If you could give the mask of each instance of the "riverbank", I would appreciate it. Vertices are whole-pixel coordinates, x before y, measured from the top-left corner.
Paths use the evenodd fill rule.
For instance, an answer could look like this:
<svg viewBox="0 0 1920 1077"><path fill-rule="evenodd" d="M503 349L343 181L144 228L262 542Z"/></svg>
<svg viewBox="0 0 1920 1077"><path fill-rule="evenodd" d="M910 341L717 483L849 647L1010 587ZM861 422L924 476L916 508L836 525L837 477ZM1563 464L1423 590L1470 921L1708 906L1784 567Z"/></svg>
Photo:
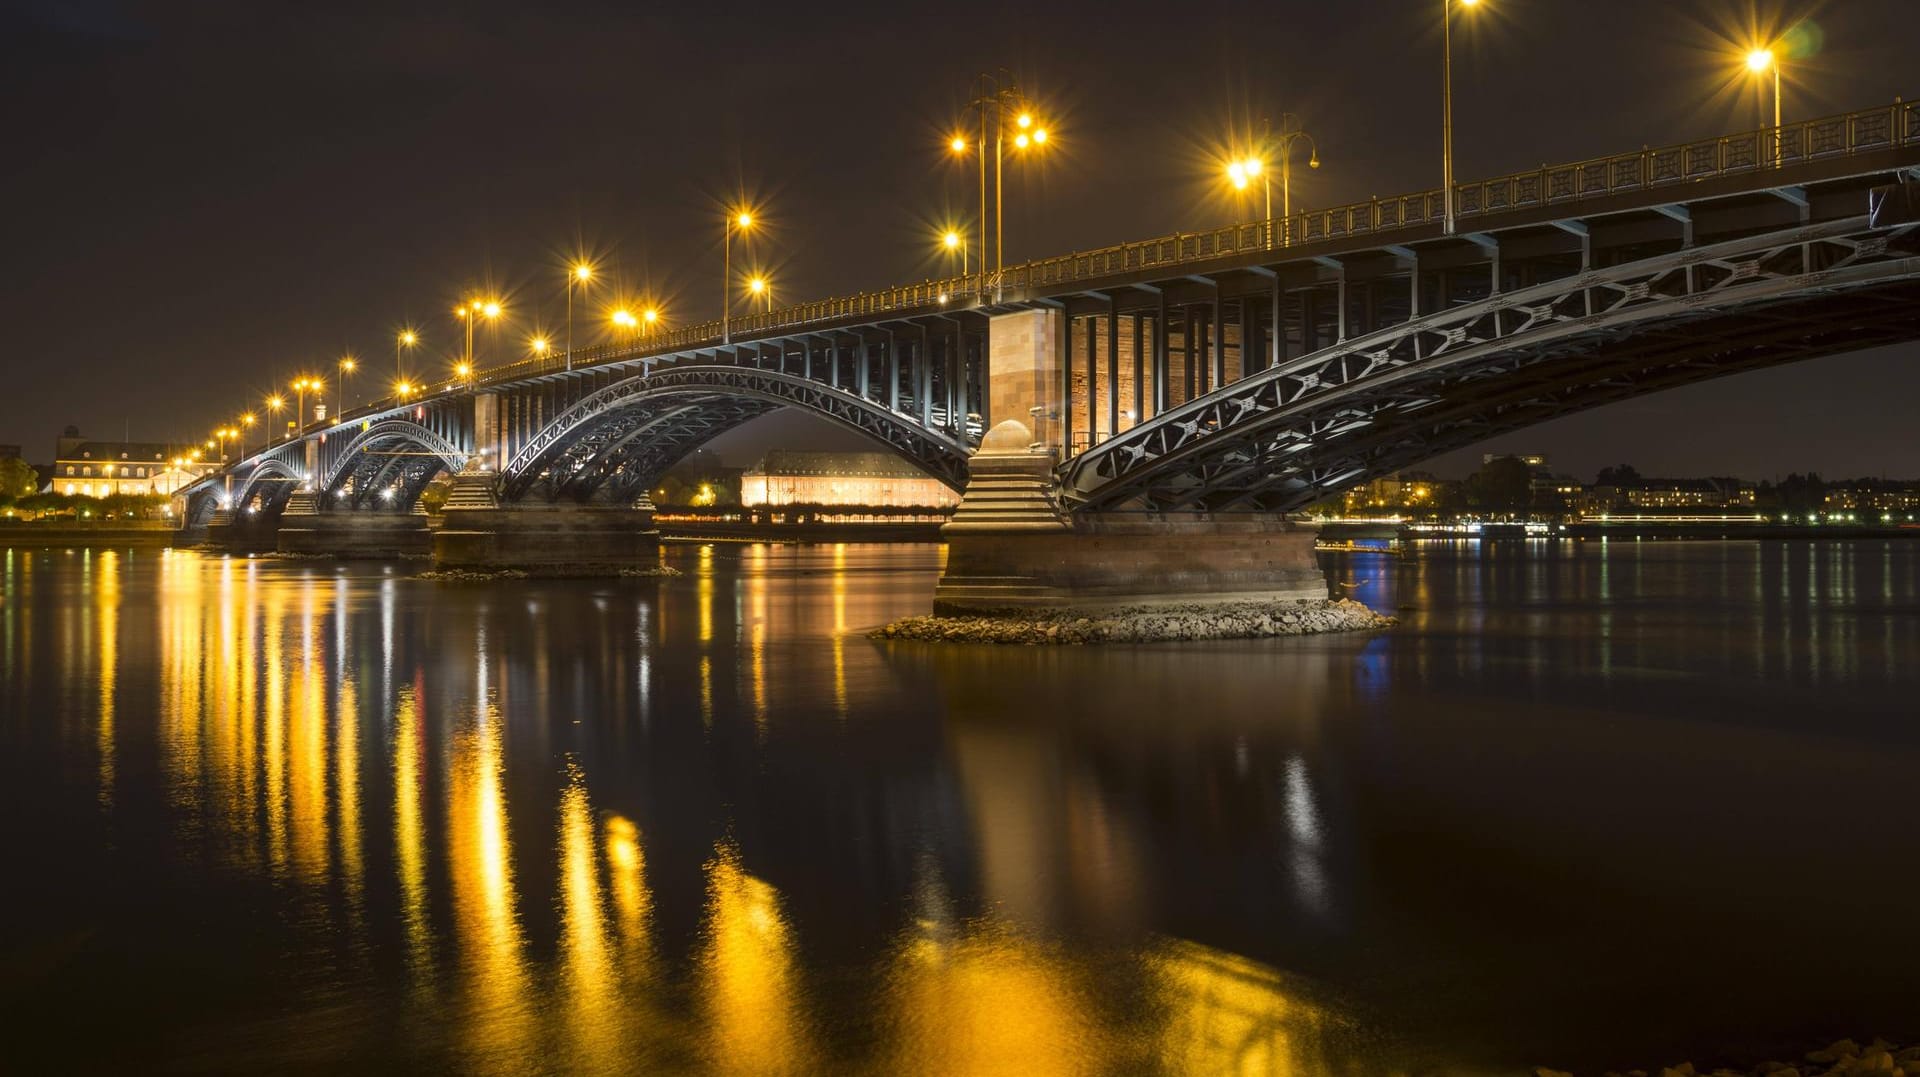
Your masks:
<svg viewBox="0 0 1920 1077"><path fill-rule="evenodd" d="M103 521L96 523L73 521L62 521L56 524L36 522L19 522L0 525L0 547L25 548L90 547L121 547L162 548L176 545L178 532L170 522Z"/></svg>
<svg viewBox="0 0 1920 1077"><path fill-rule="evenodd" d="M1913 1077L1920 1074L1920 1046L1900 1047L1878 1038L1864 1046L1851 1039L1838 1041L1824 1048L1808 1052L1798 1064L1771 1060L1748 1068L1718 1068L1700 1072L1691 1062L1649 1070L1607 1071L1606 1077ZM1538 1066L1533 1072L1534 1077L1575 1077L1571 1072Z"/></svg>
<svg viewBox="0 0 1920 1077"><path fill-rule="evenodd" d="M894 622L870 633L876 639L1027 645L1064 645L1187 641L1278 637L1336 632L1381 631L1399 622L1358 602L1344 599L1313 602L1245 602L1134 607L1094 610L1011 611L971 616L918 616Z"/></svg>

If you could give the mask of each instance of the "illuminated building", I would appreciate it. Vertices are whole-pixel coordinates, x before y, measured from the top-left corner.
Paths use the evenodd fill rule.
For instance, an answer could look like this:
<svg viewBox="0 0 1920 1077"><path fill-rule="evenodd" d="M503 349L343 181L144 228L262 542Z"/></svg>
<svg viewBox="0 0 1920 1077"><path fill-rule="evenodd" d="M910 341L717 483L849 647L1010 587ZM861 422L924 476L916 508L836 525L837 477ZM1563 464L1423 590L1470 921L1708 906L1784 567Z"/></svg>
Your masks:
<svg viewBox="0 0 1920 1077"><path fill-rule="evenodd" d="M194 459L195 448L161 443L102 441L85 438L75 426L68 426L56 443L55 460L51 475L46 476L51 492L68 495L103 497L119 494L170 494L217 469L217 461Z"/></svg>
<svg viewBox="0 0 1920 1077"><path fill-rule="evenodd" d="M959 504L959 494L936 479L889 453L846 453L773 450L741 477L740 503L747 508L797 506L860 507L947 509Z"/></svg>

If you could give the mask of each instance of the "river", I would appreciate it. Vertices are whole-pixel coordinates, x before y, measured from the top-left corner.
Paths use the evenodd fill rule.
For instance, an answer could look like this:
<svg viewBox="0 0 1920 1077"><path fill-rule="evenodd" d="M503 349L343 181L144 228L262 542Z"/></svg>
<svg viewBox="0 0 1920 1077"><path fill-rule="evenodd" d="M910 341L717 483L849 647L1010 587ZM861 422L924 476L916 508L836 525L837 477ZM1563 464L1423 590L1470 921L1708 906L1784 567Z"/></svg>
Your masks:
<svg viewBox="0 0 1920 1077"><path fill-rule="evenodd" d="M186 551L0 549L0 992L18 1072L1003 1072L1470 1073L1732 1062L1795 1054L1843 1035L1919 1039L1920 542L1424 544L1406 558L1339 554L1326 563L1338 588L1403 620L1384 635L1051 650L873 642L862 630L926 608L941 554L937 546L669 546L677 579L447 583L408 578L419 566L225 558Z"/></svg>

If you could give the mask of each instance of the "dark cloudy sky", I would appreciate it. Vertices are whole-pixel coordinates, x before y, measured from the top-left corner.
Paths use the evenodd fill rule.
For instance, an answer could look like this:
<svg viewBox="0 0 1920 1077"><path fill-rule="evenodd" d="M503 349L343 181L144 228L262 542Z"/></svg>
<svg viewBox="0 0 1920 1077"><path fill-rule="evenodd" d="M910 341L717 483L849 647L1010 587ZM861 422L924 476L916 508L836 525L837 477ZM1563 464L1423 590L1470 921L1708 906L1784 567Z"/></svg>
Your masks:
<svg viewBox="0 0 1920 1077"><path fill-rule="evenodd" d="M532 330L561 322L561 267L575 249L596 254L611 285L661 296L675 321L714 317L720 284L718 208L742 191L765 205L766 232L754 250L787 301L858 290L937 273L930 237L937 221L970 215L971 185L942 158L942 142L975 71L1005 64L1050 112L1055 146L1043 169L1009 175L1009 258L1045 255L1229 220L1212 155L1236 118L1291 109L1317 138L1326 166L1295 184L1305 205L1345 202L1438 184L1438 0L1286 0L1201 4L1063 0L1023 4L360 4L31 2L0 2L0 307L8 333L0 437L43 459L66 422L103 436L197 437L304 370L324 371L346 350L384 374L397 326L417 324L431 345L417 365L441 365L457 343L452 302L483 284L507 295L515 323L483 346L483 362L518 356ZM1913 0L1484 0L1457 40L1458 171L1467 178L1753 125L1759 104L1737 61L1746 41L1799 25L1786 102L1792 119L1920 94L1920 10ZM1647 472L1920 474L1912 402L1920 392L1920 348L1829 359L1666 394L1537 428L1497 447L1546 451L1577 474L1623 459ZM724 448L738 460L770 442L840 444L811 424L774 419Z"/></svg>

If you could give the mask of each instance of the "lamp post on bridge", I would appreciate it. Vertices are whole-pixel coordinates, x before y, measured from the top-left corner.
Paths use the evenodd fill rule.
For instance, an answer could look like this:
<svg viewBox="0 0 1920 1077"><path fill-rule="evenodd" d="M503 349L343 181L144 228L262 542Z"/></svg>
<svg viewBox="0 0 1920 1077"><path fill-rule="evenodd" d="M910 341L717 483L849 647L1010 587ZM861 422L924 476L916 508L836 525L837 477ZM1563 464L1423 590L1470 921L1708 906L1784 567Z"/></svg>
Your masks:
<svg viewBox="0 0 1920 1077"><path fill-rule="evenodd" d="M1453 180L1453 123L1451 61L1451 29L1454 7L1459 6L1471 8L1480 0L1441 0L1443 30L1443 180L1444 230L1449 236L1455 232L1455 194Z"/></svg>
<svg viewBox="0 0 1920 1077"><path fill-rule="evenodd" d="M749 210L742 209L729 213L724 226L723 249L723 293L722 324L722 344L730 344L730 317L732 301L731 254L731 239L736 229L744 234L754 225L754 216Z"/></svg>
<svg viewBox="0 0 1920 1077"><path fill-rule="evenodd" d="M982 264L978 293L984 298L987 280L985 225L987 220L986 163L988 140L991 132L994 160L993 236L994 276L997 285L1003 278L1004 263L1003 172L1006 144L1006 122L1010 117L1016 126L1012 140L1017 151L1045 148L1049 139L1048 129L1036 119L1033 105L1020 91L1004 67L996 74L981 73L974 82L975 95L968 107L978 114L979 130L975 147L979 176L979 219L982 232ZM966 137L956 134L949 142L949 150L957 156L967 153Z"/></svg>
<svg viewBox="0 0 1920 1077"><path fill-rule="evenodd" d="M1748 52L1745 58L1746 67L1752 73L1763 78L1771 72L1773 107L1772 112L1775 147L1774 164L1777 168L1781 162L1780 132L1782 125L1781 67L1774 49L1769 47L1759 47Z"/></svg>
<svg viewBox="0 0 1920 1077"><path fill-rule="evenodd" d="M340 359L337 365L339 372L336 379L336 396L334 417L337 422L343 413L344 404L343 397L345 380L357 370L357 361L353 356L349 355Z"/></svg>
<svg viewBox="0 0 1920 1077"><path fill-rule="evenodd" d="M417 333L410 329L403 329L396 338L396 383L404 383L406 379L402 358L403 349L410 348L416 345L419 339Z"/></svg>
<svg viewBox="0 0 1920 1077"><path fill-rule="evenodd" d="M584 293L593 275L593 267L585 261L575 263L567 276L566 314L567 320L565 346L565 368L570 372L573 347L573 297L576 286Z"/></svg>

